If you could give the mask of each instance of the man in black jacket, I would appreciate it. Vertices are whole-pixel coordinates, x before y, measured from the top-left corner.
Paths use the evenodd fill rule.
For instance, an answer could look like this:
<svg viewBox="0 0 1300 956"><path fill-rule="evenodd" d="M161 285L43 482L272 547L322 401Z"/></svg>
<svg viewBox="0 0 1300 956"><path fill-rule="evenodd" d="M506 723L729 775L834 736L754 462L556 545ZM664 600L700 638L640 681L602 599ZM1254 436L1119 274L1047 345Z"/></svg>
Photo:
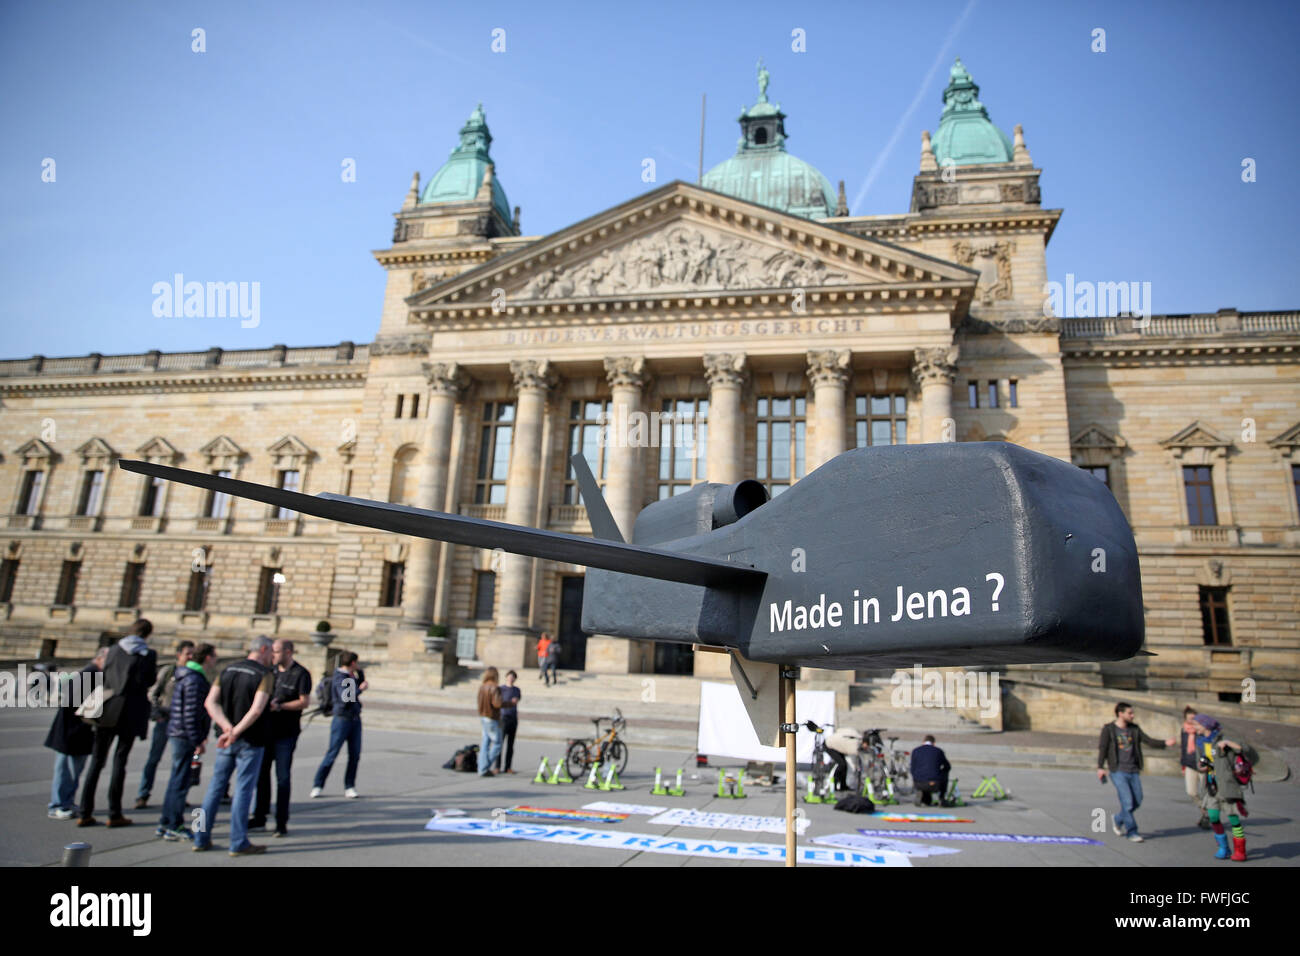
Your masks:
<svg viewBox="0 0 1300 956"><path fill-rule="evenodd" d="M83 788L78 826L92 826L98 823L93 817L95 794L99 777L113 742L117 742L109 788L109 827L131 826L132 821L122 815L122 800L129 754L135 738L144 739L148 733L150 708L147 694L156 679L157 654L144 643L152 631L152 623L142 618L133 623L124 637L110 649L104 669L106 699L95 730L91 762Z"/></svg>
<svg viewBox="0 0 1300 956"><path fill-rule="evenodd" d="M915 789L915 805L931 806L932 795L936 795L941 805L948 790L948 782L951 766L942 750L935 745L934 735L926 735L922 744L911 752L911 773Z"/></svg>
<svg viewBox="0 0 1300 956"><path fill-rule="evenodd" d="M1104 782L1107 770L1111 775L1120 800L1120 812L1112 817L1112 828L1116 835L1126 836L1133 843L1144 842L1138 831L1134 813L1141 805L1143 794L1140 779L1143 762L1141 749L1143 744L1159 749L1173 746L1177 743L1173 738L1162 741L1149 737L1135 724L1133 706L1125 702L1115 704L1116 720L1103 726L1099 739L1098 778Z"/></svg>

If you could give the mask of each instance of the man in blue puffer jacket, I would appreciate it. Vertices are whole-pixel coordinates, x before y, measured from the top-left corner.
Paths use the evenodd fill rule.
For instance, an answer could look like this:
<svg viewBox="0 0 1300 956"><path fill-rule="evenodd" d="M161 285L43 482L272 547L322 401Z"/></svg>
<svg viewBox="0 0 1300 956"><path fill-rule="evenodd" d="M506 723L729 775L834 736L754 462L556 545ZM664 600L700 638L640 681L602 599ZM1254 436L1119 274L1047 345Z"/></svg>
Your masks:
<svg viewBox="0 0 1300 956"><path fill-rule="evenodd" d="M191 757L203 753L211 719L203 706L210 688L204 669L205 664L212 665L217 658L212 644L203 644L194 650L191 660L178 670L167 729L172 749L172 767L160 821L156 834L166 840L175 841L192 839L192 835L183 824L185 798L189 785Z"/></svg>

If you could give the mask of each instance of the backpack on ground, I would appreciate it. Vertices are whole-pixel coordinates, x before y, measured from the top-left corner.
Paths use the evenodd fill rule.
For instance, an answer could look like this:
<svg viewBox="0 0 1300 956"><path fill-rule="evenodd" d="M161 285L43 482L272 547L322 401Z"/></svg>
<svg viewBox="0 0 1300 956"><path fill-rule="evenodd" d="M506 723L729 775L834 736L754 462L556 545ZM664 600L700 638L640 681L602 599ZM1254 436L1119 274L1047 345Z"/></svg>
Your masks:
<svg viewBox="0 0 1300 956"><path fill-rule="evenodd" d="M459 772L477 772L477 756L479 747L476 743L458 749L448 761L442 765L443 769L453 770Z"/></svg>

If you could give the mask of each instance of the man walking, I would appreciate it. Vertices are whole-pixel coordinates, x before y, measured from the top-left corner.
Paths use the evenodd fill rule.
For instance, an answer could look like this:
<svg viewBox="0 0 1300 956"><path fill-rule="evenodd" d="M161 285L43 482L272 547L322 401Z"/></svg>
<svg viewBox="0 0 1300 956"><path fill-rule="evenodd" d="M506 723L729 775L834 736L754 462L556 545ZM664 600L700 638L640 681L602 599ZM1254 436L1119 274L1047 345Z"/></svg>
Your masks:
<svg viewBox="0 0 1300 956"><path fill-rule="evenodd" d="M344 651L331 681L332 717L330 740L327 752L316 773L310 796L315 799L320 796L332 766L346 741L348 749L348 756L344 778L346 798L354 799L359 797L355 784L361 749L361 706L359 695L369 687L355 652Z"/></svg>
<svg viewBox="0 0 1300 956"><path fill-rule="evenodd" d="M189 788L192 757L204 752L206 738L211 722L204 705L211 687L204 671L204 662L216 656L213 645L205 643L194 651L191 659L179 668L171 700L171 713L166 728L172 748L171 771L164 799L162 812L156 834L164 839L174 841L193 838L193 834L185 828L183 818L186 794Z"/></svg>
<svg viewBox="0 0 1300 956"><path fill-rule="evenodd" d="M109 827L129 826L133 822L122 815L122 797L125 785L127 759L135 739L144 739L148 733L149 715L148 690L156 680L157 654L147 646L146 639L152 631L152 623L142 618L133 623L126 634L110 650L104 665L104 689L107 696L94 735L92 757L83 788L78 826L85 827L98 825L93 815L96 789L111 746L116 740L109 789Z"/></svg>
<svg viewBox="0 0 1300 956"><path fill-rule="evenodd" d="M558 666L562 647L558 639L553 639L548 643L546 660L543 669L543 674L547 687L558 683Z"/></svg>
<svg viewBox="0 0 1300 956"><path fill-rule="evenodd" d="M1147 736L1135 722L1133 706L1125 702L1118 702L1114 709L1116 720L1103 726L1099 739L1098 776L1103 783L1109 770L1120 800L1120 812L1112 817L1112 828L1116 835L1126 836L1133 843L1145 842L1139 833L1134 814L1141 804L1143 796L1140 777L1143 766L1142 749L1143 744L1159 749L1176 745L1173 738L1162 741Z"/></svg>
<svg viewBox="0 0 1300 956"><path fill-rule="evenodd" d="M190 658L195 645L193 641L183 640L177 645L175 662L165 665L159 669L156 681L149 694L153 729L150 749L142 774L134 807L139 810L147 807L158 767L167 744L170 706L175 682Z"/></svg>
<svg viewBox="0 0 1300 956"><path fill-rule="evenodd" d="M269 739L259 775L255 808L249 829L265 829L270 805L272 763L275 767L276 785L275 838L286 837L289 812L292 758L299 738L301 715L309 703L311 690L311 676L307 669L293 659L294 645L291 640L275 639L272 650L274 685L269 707Z"/></svg>
<svg viewBox="0 0 1300 956"><path fill-rule="evenodd" d="M265 846L253 845L247 838L248 813L255 794L256 784L267 736L266 708L273 688L273 677L270 669L272 641L262 634L253 639L247 658L229 665L210 689L205 702L206 711L220 730L212 776L194 832L194 851L209 850L221 801L231 777L236 777L231 809L230 856L252 855L265 852Z"/></svg>

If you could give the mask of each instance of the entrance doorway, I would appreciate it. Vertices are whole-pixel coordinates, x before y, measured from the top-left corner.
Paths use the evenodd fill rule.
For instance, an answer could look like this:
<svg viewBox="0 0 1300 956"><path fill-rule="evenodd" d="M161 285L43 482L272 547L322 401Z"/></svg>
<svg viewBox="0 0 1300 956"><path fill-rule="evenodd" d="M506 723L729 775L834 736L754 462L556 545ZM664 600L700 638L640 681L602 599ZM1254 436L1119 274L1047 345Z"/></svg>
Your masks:
<svg viewBox="0 0 1300 956"><path fill-rule="evenodd" d="M564 669L581 670L585 669L586 643L588 635L581 630L581 616L585 577L577 575L561 577L560 612L557 636L561 646L560 661L559 666Z"/></svg>
<svg viewBox="0 0 1300 956"><path fill-rule="evenodd" d="M694 651L692 645L666 642L656 642L654 646L654 673L669 675L692 675Z"/></svg>

